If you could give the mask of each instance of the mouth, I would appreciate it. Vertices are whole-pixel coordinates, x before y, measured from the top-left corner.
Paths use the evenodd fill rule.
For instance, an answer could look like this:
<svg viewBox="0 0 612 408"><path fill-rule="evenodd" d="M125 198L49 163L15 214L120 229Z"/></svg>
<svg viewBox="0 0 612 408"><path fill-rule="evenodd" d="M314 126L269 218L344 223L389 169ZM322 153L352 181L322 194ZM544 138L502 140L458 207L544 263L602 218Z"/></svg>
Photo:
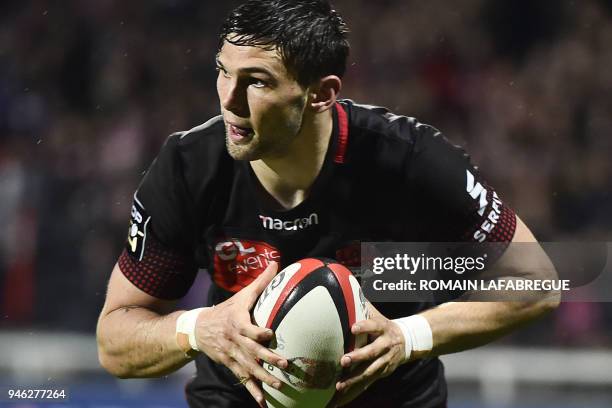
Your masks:
<svg viewBox="0 0 612 408"><path fill-rule="evenodd" d="M254 134L254 129L247 127L243 127L237 126L228 122L227 121L228 129L228 136L232 143L237 144L244 144L249 142L252 138Z"/></svg>

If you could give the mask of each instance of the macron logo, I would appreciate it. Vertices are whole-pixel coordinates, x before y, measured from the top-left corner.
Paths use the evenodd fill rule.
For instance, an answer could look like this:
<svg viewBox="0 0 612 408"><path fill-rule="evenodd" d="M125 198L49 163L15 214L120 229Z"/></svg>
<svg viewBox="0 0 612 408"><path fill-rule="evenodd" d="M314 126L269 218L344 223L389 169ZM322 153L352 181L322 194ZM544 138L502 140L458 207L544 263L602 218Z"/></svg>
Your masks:
<svg viewBox="0 0 612 408"><path fill-rule="evenodd" d="M479 207L478 214L483 217L485 209L488 203L487 198L487 191L480 182L475 183L475 178L473 174L468 170L466 170L467 175L466 188L467 193L474 199L479 199Z"/></svg>
<svg viewBox="0 0 612 408"><path fill-rule="evenodd" d="M294 231L304 229L309 227L313 225L318 225L319 222L317 213L312 213L310 216L302 218L297 218L293 220L285 221L277 218L273 218L268 216L259 215L264 229L284 231Z"/></svg>

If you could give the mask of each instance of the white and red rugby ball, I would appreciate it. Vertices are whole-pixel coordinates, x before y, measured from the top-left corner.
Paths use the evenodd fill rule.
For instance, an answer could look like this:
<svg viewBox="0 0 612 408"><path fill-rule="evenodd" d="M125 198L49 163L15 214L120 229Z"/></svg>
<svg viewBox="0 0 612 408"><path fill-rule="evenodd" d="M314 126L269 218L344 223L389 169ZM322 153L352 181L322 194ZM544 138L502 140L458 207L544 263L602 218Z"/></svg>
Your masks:
<svg viewBox="0 0 612 408"><path fill-rule="evenodd" d="M263 384L268 407L325 407L335 393L335 385L341 373L340 358L346 353L365 344L367 339L365 335L356 336L351 333L351 325L366 318L366 302L358 282L347 268L330 260L309 258L292 264L280 271L261 294L253 310L254 321L258 326L273 329L276 339L269 345L271 350L289 360L289 368L282 370L264 362L264 367L285 384L278 390Z"/></svg>

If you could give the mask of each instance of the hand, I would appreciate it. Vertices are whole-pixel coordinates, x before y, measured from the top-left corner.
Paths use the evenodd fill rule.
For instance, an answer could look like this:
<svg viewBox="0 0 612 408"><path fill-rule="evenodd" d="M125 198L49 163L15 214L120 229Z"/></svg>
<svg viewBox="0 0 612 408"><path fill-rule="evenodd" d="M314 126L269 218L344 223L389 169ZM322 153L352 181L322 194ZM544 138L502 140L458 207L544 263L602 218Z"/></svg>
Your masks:
<svg viewBox="0 0 612 408"><path fill-rule="evenodd" d="M274 336L272 330L253 325L251 321L250 311L261 293L277 273L278 267L277 262L271 262L262 274L256 278L253 282L227 300L211 308L205 310L198 316L195 333L198 347L214 361L222 364L229 368L255 399L261 407L265 407L265 398L257 380L262 381L275 388L280 388L281 382L262 367L256 359L260 359L281 369L287 368L288 361L260 344L271 340Z"/></svg>
<svg viewBox="0 0 612 408"><path fill-rule="evenodd" d="M344 355L340 362L342 367L348 372L346 377L336 384L336 393L329 407L345 405L354 399L364 391L375 381L391 374L406 359L404 335L397 324L386 318L368 302L369 318L355 323L350 330L356 335L364 333L368 335L369 344Z"/></svg>

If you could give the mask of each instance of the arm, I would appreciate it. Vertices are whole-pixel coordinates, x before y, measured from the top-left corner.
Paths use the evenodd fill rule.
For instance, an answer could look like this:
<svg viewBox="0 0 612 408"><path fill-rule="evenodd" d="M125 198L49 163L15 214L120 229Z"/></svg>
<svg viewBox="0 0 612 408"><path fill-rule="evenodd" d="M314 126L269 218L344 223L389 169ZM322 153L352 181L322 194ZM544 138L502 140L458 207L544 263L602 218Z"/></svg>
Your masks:
<svg viewBox="0 0 612 408"><path fill-rule="evenodd" d="M470 294L465 295L467 301L450 302L419 314L428 321L431 332L431 342L432 346L430 350L410 350L406 352L406 343L403 332L396 323L386 318L371 306L371 318L355 324L352 329L353 334L366 333L375 338L373 342L342 357L341 364L345 368L360 366L352 375L337 384L338 391L334 404L343 405L355 398L373 382L392 373L400 364L420 358L457 352L484 345L541 316L557 307L559 303L558 293L552 293L544 299L541 295L531 301L469 302ZM515 248L509 248L493 267L495 271L504 271L505 276L535 279L555 279L556 275L553 265L541 249L535 253L529 251L527 260L519 245ZM512 242L537 242L525 224L517 216L517 228Z"/></svg>
<svg viewBox="0 0 612 408"><path fill-rule="evenodd" d="M98 322L97 330L98 352L101 365L112 374L121 378L161 376L174 371L191 360L182 344L177 343L176 324L179 317L184 311L170 312L175 302L161 300L145 293L136 287L124 276L119 267L115 266L109 284L106 301ZM196 320L194 330L198 348L214 361L227 366L260 404L264 404L264 396L257 381L263 381L276 388L281 386L279 381L259 365L257 358L284 369L289 362L259 344L272 339L273 333L269 330L251 324L250 310L260 294L276 274L277 264L272 262L265 271L248 286L221 304L202 310Z"/></svg>
<svg viewBox="0 0 612 408"><path fill-rule="evenodd" d="M450 302L421 313L427 320L432 330L433 346L431 352L425 353L427 356L448 354L484 345L536 319L553 310L559 305L560 297L558 293L550 293L545 297L540 294L529 301L497 301L477 302L469 301L471 295L468 292L460 302ZM493 269L507 271L505 275L509 277L519 277L529 279L555 279L557 275L553 265L541 248L535 254L529 251L529 259L525 259L519 246L511 246L497 262ZM521 220L517 216L517 228L512 243L537 242L533 235ZM417 351L411 359L420 357Z"/></svg>
<svg viewBox="0 0 612 408"><path fill-rule="evenodd" d="M176 304L159 298L178 299L185 295L197 273L197 266L192 256L197 243L192 240L199 234L195 228L207 214L197 214L195 201L200 203L198 208L206 208L209 199L202 196L194 201L194 194L184 172L187 160L180 147L182 134L174 134L169 137L141 182L134 196L127 245L112 273L105 304L99 319L97 329L98 350L100 362L110 373L123 378L160 376L176 370L190 360L191 356L201 351L214 361L228 367L262 406L264 398L258 381L275 386L279 381L260 365L257 358L281 368L287 366L287 361L260 345L274 336L270 330L256 326L251 321L250 311L257 298L276 273L277 265L273 263L250 284L216 307L172 312ZM215 199L215 192L211 184L218 170L220 153L225 151L223 142L212 146L204 165L198 169L197 191L210 193L210 199Z"/></svg>
<svg viewBox="0 0 612 408"><path fill-rule="evenodd" d="M162 300L147 294L134 286L121 272L118 265L115 265L109 282L106 300L98 321L97 331L98 354L101 365L110 373L121 378L161 376L174 371L191 361L178 346L175 333L176 319L183 311L170 312L174 307L176 302Z"/></svg>

